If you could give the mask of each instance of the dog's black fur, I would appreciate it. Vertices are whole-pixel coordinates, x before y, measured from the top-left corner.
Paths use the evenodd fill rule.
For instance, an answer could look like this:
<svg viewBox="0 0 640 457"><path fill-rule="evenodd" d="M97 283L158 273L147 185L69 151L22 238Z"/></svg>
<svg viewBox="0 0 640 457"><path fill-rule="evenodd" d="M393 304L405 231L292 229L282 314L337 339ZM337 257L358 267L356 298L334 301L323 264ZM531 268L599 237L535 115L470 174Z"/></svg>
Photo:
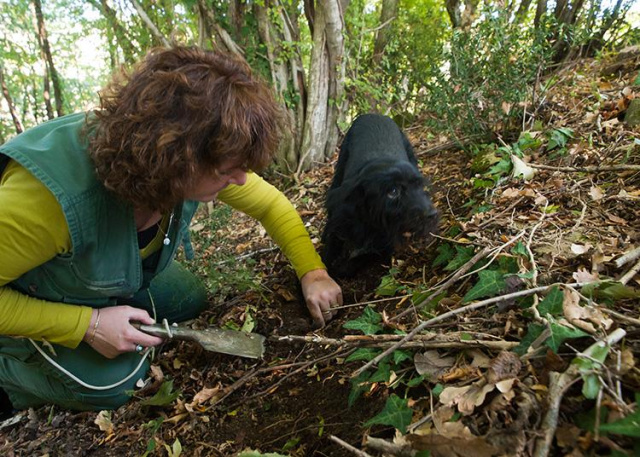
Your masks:
<svg viewBox="0 0 640 457"><path fill-rule="evenodd" d="M418 169L416 157L408 140L391 118L375 114L367 114L358 117L348 131L342 143L334 177L326 198L327 221L322 237L324 247L322 257L331 275L339 277L353 276L364 267L375 262L388 262L396 249L406 242L408 232L419 237L436 231L438 220L437 212L425 188L425 180Z"/></svg>

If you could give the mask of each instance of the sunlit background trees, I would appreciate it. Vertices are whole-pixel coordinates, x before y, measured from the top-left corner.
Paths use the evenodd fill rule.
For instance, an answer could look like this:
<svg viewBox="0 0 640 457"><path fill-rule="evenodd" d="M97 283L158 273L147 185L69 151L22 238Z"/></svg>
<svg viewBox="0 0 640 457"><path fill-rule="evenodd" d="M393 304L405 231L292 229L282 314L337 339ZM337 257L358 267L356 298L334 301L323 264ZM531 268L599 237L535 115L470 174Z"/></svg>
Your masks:
<svg viewBox="0 0 640 457"><path fill-rule="evenodd" d="M516 135L545 94L542 78L568 62L586 56L591 57L640 42L637 17L632 0L519 0L508 1L452 0L258 0L2 0L0 7L0 78L3 94L0 109L0 142L46 119L97 106L97 92L111 73L132 64L150 48L174 43L195 44L230 52L244 59L271 84L287 114L288 132L277 159L283 172L294 174L324 160L334 152L342 128L358 112L379 111L393 116L400 124L423 123L461 143L466 138Z"/></svg>

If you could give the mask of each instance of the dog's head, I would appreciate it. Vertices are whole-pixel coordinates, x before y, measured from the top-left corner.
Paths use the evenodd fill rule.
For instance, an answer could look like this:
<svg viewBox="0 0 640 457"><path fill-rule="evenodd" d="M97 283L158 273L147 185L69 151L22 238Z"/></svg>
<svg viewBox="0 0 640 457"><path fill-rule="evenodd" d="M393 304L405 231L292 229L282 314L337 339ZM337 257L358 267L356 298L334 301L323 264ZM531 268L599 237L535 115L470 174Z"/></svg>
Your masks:
<svg viewBox="0 0 640 457"><path fill-rule="evenodd" d="M402 244L406 237L412 235L420 237L436 231L438 222L438 213L425 189L426 181L415 166L408 161L376 160L369 163L355 176L344 182L333 196L329 195L327 205L330 211L332 206L345 205L351 207L352 215L372 231L387 234L389 242L396 246Z"/></svg>

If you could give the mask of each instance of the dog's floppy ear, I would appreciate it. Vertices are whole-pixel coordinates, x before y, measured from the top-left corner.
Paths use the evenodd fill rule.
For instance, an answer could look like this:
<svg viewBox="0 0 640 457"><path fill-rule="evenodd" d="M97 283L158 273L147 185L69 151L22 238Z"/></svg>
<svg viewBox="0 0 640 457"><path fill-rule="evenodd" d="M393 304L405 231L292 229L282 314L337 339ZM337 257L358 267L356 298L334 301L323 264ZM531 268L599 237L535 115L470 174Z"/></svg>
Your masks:
<svg viewBox="0 0 640 457"><path fill-rule="evenodd" d="M410 142L406 136L402 131L402 135L403 145L408 159L410 163L411 163L417 167L417 159L415 155L415 153L412 146Z"/></svg>

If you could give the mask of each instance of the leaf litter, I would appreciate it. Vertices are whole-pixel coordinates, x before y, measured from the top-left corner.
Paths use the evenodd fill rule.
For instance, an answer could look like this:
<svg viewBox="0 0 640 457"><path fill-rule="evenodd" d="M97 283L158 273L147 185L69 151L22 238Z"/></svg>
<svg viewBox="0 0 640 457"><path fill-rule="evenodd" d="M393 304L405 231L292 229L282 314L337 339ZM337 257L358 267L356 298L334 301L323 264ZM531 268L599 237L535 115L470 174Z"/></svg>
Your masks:
<svg viewBox="0 0 640 457"><path fill-rule="evenodd" d="M187 342L167 342L154 362L151 382L134 393L131 401L114 412L68 412L50 406L32 410L0 430L0 455L34 455L162 455L217 456L244 455L343 456L354 455L329 437L335 436L373 455L399 455L429 451L431 456L633 455L640 447L640 373L637 362L640 345L640 168L639 134L618 119L640 89L633 85L640 59L616 76L600 76L601 63L587 59L560 73L539 112L540 122L519 139L505 140L503 146L537 144L520 155L511 153L510 172L495 152L487 153L488 170L471 172L472 157L459 150L438 150L425 139L434 137L418 124L409 131L424 173L432 179L434 200L443 214L439 236L430 241L415 242L385 266L372 265L357 278L341 282L346 303L335 320L322 330L312 329L291 268L262 230L245 215L228 213L218 205L203 206L191 229L196 259L185 264L207 280L212 307L190 325L251 329L269 337L266 357L260 362L209 353ZM299 184L268 176L284 190L297 207L317 244L324 221L323 197L332 176L332 162L301 176ZM354 371L406 337L418 324L440 318L398 346L397 350L354 378ZM498 176L492 188L474 187L475 180ZM300 339L277 340L277 336L305 336ZM595 94L601 103L583 104Z"/></svg>

